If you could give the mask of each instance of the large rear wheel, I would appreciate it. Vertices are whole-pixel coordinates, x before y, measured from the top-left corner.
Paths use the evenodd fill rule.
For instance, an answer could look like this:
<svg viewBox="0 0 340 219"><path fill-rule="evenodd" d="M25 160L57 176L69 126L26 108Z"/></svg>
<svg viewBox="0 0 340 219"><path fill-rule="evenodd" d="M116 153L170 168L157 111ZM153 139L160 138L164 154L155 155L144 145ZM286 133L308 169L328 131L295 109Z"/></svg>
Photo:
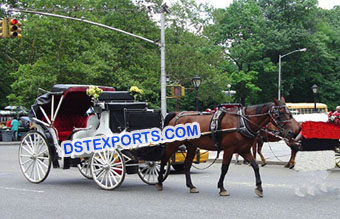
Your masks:
<svg viewBox="0 0 340 219"><path fill-rule="evenodd" d="M119 150L111 150L113 151L103 150L105 151L95 152L91 158L91 170L93 177L94 181L96 182L99 187L105 190L112 190L120 186L124 179L126 171L124 158Z"/></svg>
<svg viewBox="0 0 340 219"><path fill-rule="evenodd" d="M27 180L33 183L39 183L45 180L50 172L51 162L49 150L47 142L43 135L36 131L31 131L26 134L23 138L19 147L19 164L23 174Z"/></svg>
<svg viewBox="0 0 340 219"><path fill-rule="evenodd" d="M154 185L158 182L158 178L160 170L160 161L140 161L138 168L138 174L142 181L150 185ZM165 180L169 174L170 172L170 161L168 161L165 166L164 169L163 179Z"/></svg>

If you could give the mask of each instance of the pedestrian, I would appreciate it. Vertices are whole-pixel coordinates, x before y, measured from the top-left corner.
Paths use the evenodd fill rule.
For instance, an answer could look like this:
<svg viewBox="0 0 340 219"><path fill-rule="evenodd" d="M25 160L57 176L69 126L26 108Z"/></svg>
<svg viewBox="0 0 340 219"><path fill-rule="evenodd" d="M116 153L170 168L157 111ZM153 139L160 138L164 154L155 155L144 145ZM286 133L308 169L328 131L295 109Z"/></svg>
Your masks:
<svg viewBox="0 0 340 219"><path fill-rule="evenodd" d="M9 117L6 123L6 127L9 128L11 128L11 125L12 119L13 118Z"/></svg>
<svg viewBox="0 0 340 219"><path fill-rule="evenodd" d="M12 120L11 124L11 128L13 136L13 138L16 142L18 139L18 131L20 124L16 117Z"/></svg>
<svg viewBox="0 0 340 219"><path fill-rule="evenodd" d="M235 155L235 165L241 165L241 164L239 160L239 155L237 152Z"/></svg>
<svg viewBox="0 0 340 219"><path fill-rule="evenodd" d="M336 109L337 110L333 112L329 112L328 117L329 117L329 121L337 124L340 124L340 106L337 106Z"/></svg>

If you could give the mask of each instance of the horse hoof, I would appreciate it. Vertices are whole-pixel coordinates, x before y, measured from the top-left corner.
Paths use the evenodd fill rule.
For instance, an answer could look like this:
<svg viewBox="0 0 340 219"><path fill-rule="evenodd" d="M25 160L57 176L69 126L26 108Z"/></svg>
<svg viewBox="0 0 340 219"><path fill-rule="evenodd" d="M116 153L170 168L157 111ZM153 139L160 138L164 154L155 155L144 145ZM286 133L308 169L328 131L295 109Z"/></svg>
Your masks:
<svg viewBox="0 0 340 219"><path fill-rule="evenodd" d="M155 186L158 191L162 191L163 190L163 186L157 183L156 185L155 183Z"/></svg>
<svg viewBox="0 0 340 219"><path fill-rule="evenodd" d="M263 163L261 166L263 167L267 165L267 163Z"/></svg>
<svg viewBox="0 0 340 219"><path fill-rule="evenodd" d="M289 165L289 169L293 169L295 165L294 164L290 166Z"/></svg>
<svg viewBox="0 0 340 219"><path fill-rule="evenodd" d="M199 190L195 187L191 188L190 189L190 193L199 193Z"/></svg>
<svg viewBox="0 0 340 219"><path fill-rule="evenodd" d="M257 187L255 190L256 195L260 197L261 199L263 196L263 191L260 191Z"/></svg>
<svg viewBox="0 0 340 219"><path fill-rule="evenodd" d="M229 196L230 195L228 191L224 190L225 191L220 191L219 195L222 196Z"/></svg>

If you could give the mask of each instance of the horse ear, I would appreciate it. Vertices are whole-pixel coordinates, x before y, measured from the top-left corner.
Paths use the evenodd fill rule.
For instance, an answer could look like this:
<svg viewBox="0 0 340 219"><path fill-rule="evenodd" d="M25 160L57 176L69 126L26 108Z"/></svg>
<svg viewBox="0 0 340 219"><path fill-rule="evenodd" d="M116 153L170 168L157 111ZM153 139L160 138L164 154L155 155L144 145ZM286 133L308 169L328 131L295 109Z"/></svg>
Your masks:
<svg viewBox="0 0 340 219"><path fill-rule="evenodd" d="M280 102L283 104L285 104L285 98L283 96L280 98Z"/></svg>
<svg viewBox="0 0 340 219"><path fill-rule="evenodd" d="M277 107L280 103L276 98L274 98L274 102Z"/></svg>

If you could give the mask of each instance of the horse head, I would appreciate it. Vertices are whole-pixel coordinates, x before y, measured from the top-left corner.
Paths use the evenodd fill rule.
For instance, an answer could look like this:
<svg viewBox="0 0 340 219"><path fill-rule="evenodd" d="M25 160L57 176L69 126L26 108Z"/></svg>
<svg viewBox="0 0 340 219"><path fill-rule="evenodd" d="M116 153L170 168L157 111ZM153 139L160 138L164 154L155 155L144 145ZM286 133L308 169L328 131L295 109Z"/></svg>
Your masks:
<svg viewBox="0 0 340 219"><path fill-rule="evenodd" d="M297 136L297 135L300 131L300 126L298 122L294 119L291 113L285 103L285 99L281 96L280 101L274 99L274 106L270 109L271 122L279 129L280 135L286 138L291 139Z"/></svg>

